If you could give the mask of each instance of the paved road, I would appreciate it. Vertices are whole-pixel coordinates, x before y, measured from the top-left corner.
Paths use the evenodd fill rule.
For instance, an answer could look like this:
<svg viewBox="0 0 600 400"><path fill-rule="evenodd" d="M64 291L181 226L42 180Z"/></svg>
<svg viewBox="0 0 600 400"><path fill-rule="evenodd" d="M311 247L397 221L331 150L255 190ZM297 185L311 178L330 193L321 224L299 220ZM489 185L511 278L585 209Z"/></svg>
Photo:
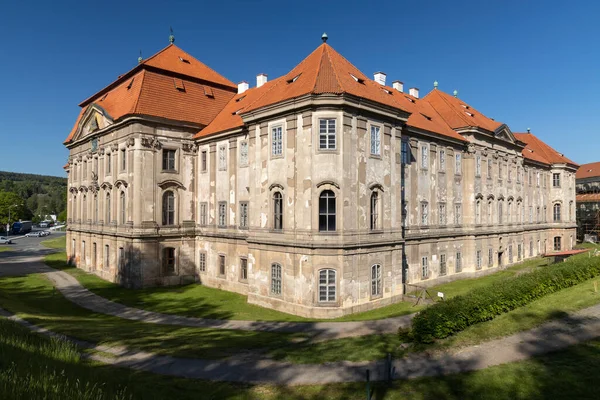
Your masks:
<svg viewBox="0 0 600 400"><path fill-rule="evenodd" d="M10 245L1 245L11 248L7 251L0 252L0 277L5 276L23 275L25 274L43 272L49 272L54 271L41 262L42 257L56 250L46 248L40 244L43 240L53 239L65 235L65 232L53 232L50 236L40 237L9 236L14 243Z"/></svg>

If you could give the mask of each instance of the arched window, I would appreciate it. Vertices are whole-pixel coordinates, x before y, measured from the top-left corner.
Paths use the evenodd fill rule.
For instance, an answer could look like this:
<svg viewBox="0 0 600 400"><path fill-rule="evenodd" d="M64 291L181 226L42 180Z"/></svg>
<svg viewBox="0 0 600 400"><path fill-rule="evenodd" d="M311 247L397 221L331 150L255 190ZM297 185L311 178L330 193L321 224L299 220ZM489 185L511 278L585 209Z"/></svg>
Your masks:
<svg viewBox="0 0 600 400"><path fill-rule="evenodd" d="M561 220L561 204L557 203L553 205L553 218L554 222L560 222Z"/></svg>
<svg viewBox="0 0 600 400"><path fill-rule="evenodd" d="M370 228L371 230L375 230L379 228L379 214L378 210L379 206L379 199L378 192L374 191L371 195L371 199L370 224Z"/></svg>
<svg viewBox="0 0 600 400"><path fill-rule="evenodd" d="M332 269L324 269L319 271L319 302L331 302L336 300L336 271Z"/></svg>
<svg viewBox="0 0 600 400"><path fill-rule="evenodd" d="M170 274L175 273L175 249L171 247L168 247L163 249L163 257L162 261L163 267L165 273Z"/></svg>
<svg viewBox="0 0 600 400"><path fill-rule="evenodd" d="M77 220L77 211L78 205L77 200L77 196L78 195L74 194L72 200L72 218L74 221Z"/></svg>
<svg viewBox="0 0 600 400"><path fill-rule="evenodd" d="M283 226L283 200L281 192L275 192L273 195L273 228L276 230L282 230Z"/></svg>
<svg viewBox="0 0 600 400"><path fill-rule="evenodd" d="M175 197L173 191L166 191L163 195L162 212L163 210L163 222L162 220L163 225L174 225L175 221Z"/></svg>
<svg viewBox="0 0 600 400"><path fill-rule="evenodd" d="M106 219L105 223L108 224L111 222L111 201L110 192L107 192L106 195L106 205L105 203L106 209Z"/></svg>
<svg viewBox="0 0 600 400"><path fill-rule="evenodd" d="M336 200L334 192L330 190L325 190L320 194L319 201L319 231L336 231Z"/></svg>
<svg viewBox="0 0 600 400"><path fill-rule="evenodd" d="M372 296L382 295L382 290L381 265L379 264L374 264L371 269L371 292Z"/></svg>
<svg viewBox="0 0 600 400"><path fill-rule="evenodd" d="M279 295L281 294L282 282L282 270L281 265L277 263L273 263L271 266L271 293L275 295Z"/></svg>
<svg viewBox="0 0 600 400"><path fill-rule="evenodd" d="M498 224L502 224L503 222L503 202L500 200L499 199L498 206Z"/></svg>
<svg viewBox="0 0 600 400"><path fill-rule="evenodd" d="M126 192L122 191L120 193L120 205L121 211L121 224L125 224L126 222L126 202L125 193Z"/></svg>

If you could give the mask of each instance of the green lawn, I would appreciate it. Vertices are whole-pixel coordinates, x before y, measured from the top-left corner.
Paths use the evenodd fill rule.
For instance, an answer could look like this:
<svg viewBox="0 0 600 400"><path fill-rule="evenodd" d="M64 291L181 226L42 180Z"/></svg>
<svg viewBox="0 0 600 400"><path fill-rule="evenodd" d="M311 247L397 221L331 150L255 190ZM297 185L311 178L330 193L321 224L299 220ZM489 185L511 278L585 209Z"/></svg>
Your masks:
<svg viewBox="0 0 600 400"><path fill-rule="evenodd" d="M49 248L64 250L66 249L66 235L65 237L64 235L59 237L42 241L41 244Z"/></svg>
<svg viewBox="0 0 600 400"><path fill-rule="evenodd" d="M0 279L0 306L39 326L76 338L109 345L121 345L157 353L182 357L213 359L233 356L245 351L269 351L286 347L298 340L302 340L305 335L233 330L207 329L172 326L137 322L92 312L82 308L67 300L57 291L46 277L40 274L6 278Z"/></svg>
<svg viewBox="0 0 600 400"><path fill-rule="evenodd" d="M7 246L0 246L0 252L4 252L12 250L11 249L11 248Z"/></svg>
<svg viewBox="0 0 600 400"><path fill-rule="evenodd" d="M154 400L173 398L180 400L194 399L217 400L300 400L308 399L353 400L365 399L365 383L357 383L299 386L249 385L178 378L113 367L79 357L72 345L28 332L13 322L0 319L0 398L12 399L78 400L83 399L106 400L131 399ZM489 368L485 370L442 377L422 378L406 381L397 381L390 385L374 382L372 400L481 400L598 399L597 382L600 378L600 340L594 340L562 351L524 361Z"/></svg>

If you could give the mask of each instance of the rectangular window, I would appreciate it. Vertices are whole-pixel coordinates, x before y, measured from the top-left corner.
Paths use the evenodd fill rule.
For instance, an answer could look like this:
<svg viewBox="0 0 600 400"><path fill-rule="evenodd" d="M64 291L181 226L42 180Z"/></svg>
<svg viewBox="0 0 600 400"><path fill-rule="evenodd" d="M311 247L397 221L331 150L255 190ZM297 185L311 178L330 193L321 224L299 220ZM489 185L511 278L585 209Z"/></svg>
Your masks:
<svg viewBox="0 0 600 400"><path fill-rule="evenodd" d="M175 160L176 151L171 149L163 149L162 158L162 169L166 171L173 171L176 169Z"/></svg>
<svg viewBox="0 0 600 400"><path fill-rule="evenodd" d="M440 203L439 206L439 224L442 225L446 225L446 204L444 203Z"/></svg>
<svg viewBox="0 0 600 400"><path fill-rule="evenodd" d="M532 170L530 169L528 169L528 183L530 187L533 183L532 174Z"/></svg>
<svg viewBox="0 0 600 400"><path fill-rule="evenodd" d="M460 225L462 222L462 213L461 215L462 209L460 204L456 204L455 206L454 219L454 224L456 225Z"/></svg>
<svg viewBox="0 0 600 400"><path fill-rule="evenodd" d="M377 296L382 294L382 279L381 264L374 264L371 268L371 296Z"/></svg>
<svg viewBox="0 0 600 400"><path fill-rule="evenodd" d="M226 227L226 202L219 202L218 205L218 212L219 220L218 218L219 226L219 227L223 228Z"/></svg>
<svg viewBox="0 0 600 400"><path fill-rule="evenodd" d="M218 169L221 170L226 170L227 168L227 164L226 147L223 145L218 147Z"/></svg>
<svg viewBox="0 0 600 400"><path fill-rule="evenodd" d="M428 265L428 258L426 257L422 257L422 279L424 279L428 278L428 272L429 274Z"/></svg>
<svg viewBox="0 0 600 400"><path fill-rule="evenodd" d="M521 181L521 167L517 167L517 180L516 178L517 183L520 183Z"/></svg>
<svg viewBox="0 0 600 400"><path fill-rule="evenodd" d="M226 268L225 267L225 255L220 255L218 256L219 266L219 274L224 277Z"/></svg>
<svg viewBox="0 0 600 400"><path fill-rule="evenodd" d="M445 149L440 149L439 152L439 169L442 173L443 172L445 171L445 167L446 155Z"/></svg>
<svg viewBox="0 0 600 400"><path fill-rule="evenodd" d="M109 245L105 245L105 253L104 266L103 264L104 269L108 269L110 265L110 252Z"/></svg>
<svg viewBox="0 0 600 400"><path fill-rule="evenodd" d="M504 203L500 202L498 204L498 224L502 224L503 220L503 204Z"/></svg>
<svg viewBox="0 0 600 400"><path fill-rule="evenodd" d="M381 155L381 147L380 149L381 144L380 127L378 126L373 126L372 124L370 131L370 137L371 149L370 154L373 155L377 155L377 156Z"/></svg>
<svg viewBox="0 0 600 400"><path fill-rule="evenodd" d="M421 225L425 226L428 225L428 203L424 202L422 203L421 204Z"/></svg>
<svg viewBox="0 0 600 400"><path fill-rule="evenodd" d="M512 245L509 245L508 248L509 263L513 264L513 256Z"/></svg>
<svg viewBox="0 0 600 400"><path fill-rule="evenodd" d="M207 151L205 150L204 149L201 153L201 172L206 172L207 170Z"/></svg>
<svg viewBox="0 0 600 400"><path fill-rule="evenodd" d="M475 176L477 177L481 176L481 157L478 153L475 158L476 162L475 169Z"/></svg>
<svg viewBox="0 0 600 400"><path fill-rule="evenodd" d="M424 169L428 169L428 158L429 154L428 145L424 144L422 144L420 148L421 150L421 168Z"/></svg>
<svg viewBox="0 0 600 400"><path fill-rule="evenodd" d="M455 174L457 175L461 175L462 173L462 160L461 155L460 153L456 153L455 156Z"/></svg>
<svg viewBox="0 0 600 400"><path fill-rule="evenodd" d="M206 253L202 252L200 252L199 255L199 271L202 272L206 272Z"/></svg>
<svg viewBox="0 0 600 400"><path fill-rule="evenodd" d="M457 273L462 271L462 260L461 253L459 252L456 253L455 272L457 272Z"/></svg>
<svg viewBox="0 0 600 400"><path fill-rule="evenodd" d="M277 295L281 295L282 281L282 273L280 264L275 263L271 265L271 294ZM319 301L322 301L321 296Z"/></svg>
<svg viewBox="0 0 600 400"><path fill-rule="evenodd" d="M533 223L533 207L531 206L529 206L529 223Z"/></svg>
<svg viewBox="0 0 600 400"><path fill-rule="evenodd" d="M561 186L560 177L560 173L553 173L553 187L559 187Z"/></svg>
<svg viewBox="0 0 600 400"><path fill-rule="evenodd" d="M520 244L518 244L517 249L518 249L517 254L517 260L520 261L522 257L522 245Z"/></svg>
<svg viewBox="0 0 600 400"><path fill-rule="evenodd" d="M492 267L493 265L493 250L494 249L490 248L488 250L488 267Z"/></svg>
<svg viewBox="0 0 600 400"><path fill-rule="evenodd" d="M83 161L82 180L83 179L87 179L87 161Z"/></svg>
<svg viewBox="0 0 600 400"><path fill-rule="evenodd" d="M487 177L488 179L492 179L493 171L493 166L492 159L490 158L488 158L487 163Z"/></svg>
<svg viewBox="0 0 600 400"><path fill-rule="evenodd" d="M165 272L166 273L170 274L174 274L175 272L175 249L170 247L163 249L163 268Z"/></svg>
<svg viewBox="0 0 600 400"><path fill-rule="evenodd" d="M319 148L322 150L336 150L336 119L330 118L332 119L319 119Z"/></svg>
<svg viewBox="0 0 600 400"><path fill-rule="evenodd" d="M120 271L124 271L125 265L125 251L123 247L119 247L119 252L118 257L119 257L118 261L119 269Z"/></svg>
<svg viewBox="0 0 600 400"><path fill-rule="evenodd" d="M240 202L240 222L239 224L240 228L247 228L248 226L248 202Z"/></svg>
<svg viewBox="0 0 600 400"><path fill-rule="evenodd" d="M121 171L126 171L127 162L126 157L126 149L121 149Z"/></svg>
<svg viewBox="0 0 600 400"><path fill-rule="evenodd" d="M481 250L477 250L476 253L476 269L479 270L482 268L482 257Z"/></svg>
<svg viewBox="0 0 600 400"><path fill-rule="evenodd" d="M247 273L247 258L243 257L241 257L240 260L240 279L245 281L245 279L246 281L248 276Z"/></svg>
<svg viewBox="0 0 600 400"><path fill-rule="evenodd" d="M97 255L98 257L97 250L97 245L94 241L92 248L92 266L95 268L97 264Z"/></svg>
<svg viewBox="0 0 600 400"><path fill-rule="evenodd" d="M407 165L410 163L409 152L409 143L406 141L402 140L401 143L401 161L402 165Z"/></svg>
<svg viewBox="0 0 600 400"><path fill-rule="evenodd" d="M529 257L533 257L533 242L534 241L530 240L529 245Z"/></svg>
<svg viewBox="0 0 600 400"><path fill-rule="evenodd" d="M244 167L248 165L248 142L244 141L243 140L240 144L240 166Z"/></svg>
<svg viewBox="0 0 600 400"><path fill-rule="evenodd" d="M510 183L512 180L512 169L509 165L507 168L507 178Z"/></svg>
<svg viewBox="0 0 600 400"><path fill-rule="evenodd" d="M282 126L276 126L272 128L271 132L272 154L274 156L282 156L283 142L282 130Z"/></svg>
<svg viewBox="0 0 600 400"><path fill-rule="evenodd" d="M81 260L83 265L86 265L86 242L84 241L82 241L81 248Z"/></svg>
<svg viewBox="0 0 600 400"><path fill-rule="evenodd" d="M536 172L536 186L539 187L540 185L540 172Z"/></svg>
<svg viewBox="0 0 600 400"><path fill-rule="evenodd" d="M204 226L207 225L207 202L206 204L205 202L200 204L200 225Z"/></svg>
<svg viewBox="0 0 600 400"><path fill-rule="evenodd" d="M554 245L554 251L560 251L561 249L561 237L559 236L555 237L554 237L553 241Z"/></svg>
<svg viewBox="0 0 600 400"><path fill-rule="evenodd" d="M440 257L440 274L441 276L446 275L447 271L446 262L446 254L441 254Z"/></svg>
<svg viewBox="0 0 600 400"><path fill-rule="evenodd" d="M107 163L106 168L106 173L109 174L111 173L111 153L107 153L106 156Z"/></svg>
<svg viewBox="0 0 600 400"><path fill-rule="evenodd" d="M500 161L498 164L498 179L502 179L503 177L503 172L502 174L503 169L500 165Z"/></svg>

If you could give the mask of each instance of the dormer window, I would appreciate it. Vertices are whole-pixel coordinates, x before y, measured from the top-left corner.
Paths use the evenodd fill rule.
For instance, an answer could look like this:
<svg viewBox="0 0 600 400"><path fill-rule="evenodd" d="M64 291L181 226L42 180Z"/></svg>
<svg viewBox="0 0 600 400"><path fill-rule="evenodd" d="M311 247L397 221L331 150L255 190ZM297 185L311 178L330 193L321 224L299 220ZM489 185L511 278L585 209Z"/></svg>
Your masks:
<svg viewBox="0 0 600 400"><path fill-rule="evenodd" d="M290 84L294 82L298 79L301 74L299 74L294 77L288 80L287 81L288 84Z"/></svg>
<svg viewBox="0 0 600 400"><path fill-rule="evenodd" d="M127 87L128 90L131 89L132 85L133 85L134 81L135 78L132 78Z"/></svg>
<svg viewBox="0 0 600 400"><path fill-rule="evenodd" d="M364 84L364 79L359 78L355 76L352 74L350 74L353 79L359 83Z"/></svg>
<svg viewBox="0 0 600 400"><path fill-rule="evenodd" d="M178 91L185 92L185 88L183 80L175 78L174 79L174 85L175 87Z"/></svg>
<svg viewBox="0 0 600 400"><path fill-rule="evenodd" d="M178 57L180 61L186 63L186 64L190 64L190 61L181 57Z"/></svg>
<svg viewBox="0 0 600 400"><path fill-rule="evenodd" d="M207 86L204 86L204 92L207 97L209 97L214 98L214 94L212 88Z"/></svg>

